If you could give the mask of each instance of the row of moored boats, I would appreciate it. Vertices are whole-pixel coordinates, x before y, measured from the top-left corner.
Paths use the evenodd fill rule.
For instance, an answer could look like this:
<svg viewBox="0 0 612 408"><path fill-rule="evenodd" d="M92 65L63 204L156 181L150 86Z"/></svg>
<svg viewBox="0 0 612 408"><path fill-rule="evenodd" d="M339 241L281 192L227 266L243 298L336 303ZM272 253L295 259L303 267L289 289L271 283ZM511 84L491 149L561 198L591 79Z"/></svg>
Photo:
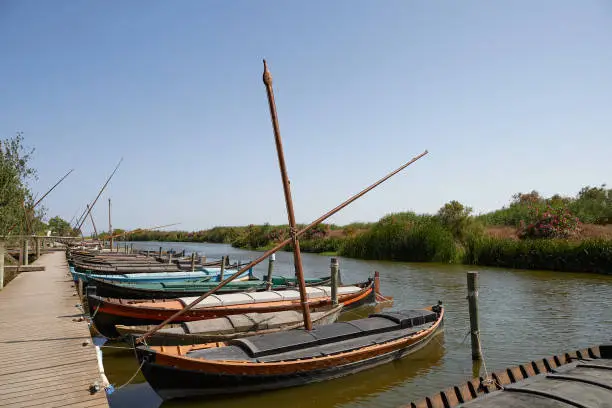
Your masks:
<svg viewBox="0 0 612 408"><path fill-rule="evenodd" d="M378 274L368 280L347 285L339 284L332 298L331 277L305 279L305 289L313 330L304 329L303 307L296 277L274 276L261 278L255 277L251 268L164 326L158 326L175 315L243 266L239 263L230 264L227 258L207 263L204 258L177 254L127 253L69 248L67 252L72 276L85 297L94 328L109 339L122 339L133 345L144 376L156 392L164 399L276 389L329 379L363 370L404 356L424 346L441 329L444 312L440 304L417 310L405 310L375 313L366 318L337 322L338 317L347 309L368 304L389 305L390 299L380 295Z"/></svg>

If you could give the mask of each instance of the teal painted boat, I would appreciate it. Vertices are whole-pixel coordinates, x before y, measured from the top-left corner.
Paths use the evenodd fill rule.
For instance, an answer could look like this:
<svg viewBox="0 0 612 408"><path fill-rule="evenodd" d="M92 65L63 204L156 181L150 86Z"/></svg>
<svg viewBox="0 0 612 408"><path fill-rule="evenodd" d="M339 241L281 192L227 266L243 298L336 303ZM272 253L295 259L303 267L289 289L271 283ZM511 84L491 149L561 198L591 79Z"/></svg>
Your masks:
<svg viewBox="0 0 612 408"><path fill-rule="evenodd" d="M99 296L112 298L135 299L168 299L189 296L198 296L217 286L218 282L209 281L175 282L146 282L132 283L113 282L102 279L90 278L89 287L96 286L95 292ZM254 278L250 280L233 281L225 285L218 293L248 292L267 290L267 281ZM272 276L272 290L279 290L297 287L297 279L280 276ZM329 285L331 278L310 278L306 280L307 286Z"/></svg>
<svg viewBox="0 0 612 408"><path fill-rule="evenodd" d="M183 283L187 284L192 283L200 283L209 281L214 282L218 282L220 277L221 268L204 268L200 271L178 272L157 272L145 273L123 274L114 274L110 275L102 274L94 274L81 272L77 272L73 267L70 267L70 271L75 282L82 281L87 284L91 278L117 283ZM252 269L248 269L236 280L241 281L255 279L252 273ZM225 275L228 276L233 271L226 271Z"/></svg>

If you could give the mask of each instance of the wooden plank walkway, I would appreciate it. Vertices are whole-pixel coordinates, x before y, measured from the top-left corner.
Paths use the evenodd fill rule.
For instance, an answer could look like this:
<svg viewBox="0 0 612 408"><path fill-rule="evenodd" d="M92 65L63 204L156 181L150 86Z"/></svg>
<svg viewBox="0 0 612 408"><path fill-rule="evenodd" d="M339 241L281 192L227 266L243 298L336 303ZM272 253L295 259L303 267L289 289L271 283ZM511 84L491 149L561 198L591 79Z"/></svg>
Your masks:
<svg viewBox="0 0 612 408"><path fill-rule="evenodd" d="M95 383L102 384L96 353L86 321L74 321L83 314L75 305L80 304L68 272L65 252L52 252L41 256L33 265L45 266L45 271L25 272L20 274L0 292L0 407L109 407L103 386L99 392L91 394L88 387Z"/></svg>

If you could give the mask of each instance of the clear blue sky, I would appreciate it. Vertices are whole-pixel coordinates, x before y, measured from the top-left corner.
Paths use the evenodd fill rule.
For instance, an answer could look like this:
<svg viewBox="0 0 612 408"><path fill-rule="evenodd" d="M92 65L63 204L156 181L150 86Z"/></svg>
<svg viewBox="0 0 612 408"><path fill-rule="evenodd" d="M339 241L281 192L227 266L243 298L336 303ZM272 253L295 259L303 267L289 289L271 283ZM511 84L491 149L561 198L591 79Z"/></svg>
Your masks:
<svg viewBox="0 0 612 408"><path fill-rule="evenodd" d="M50 214L69 219L92 199L121 156L125 160L94 213L98 223L106 226L106 199L113 197L114 227L132 228L181 221L180 229L192 230L222 225L287 221L262 75L262 57L267 59L271 69L298 222L307 222L427 148L431 154L330 220L337 223L376 220L387 213L401 211L433 212L454 198L482 212L506 205L514 192L536 189L545 194L575 194L581 186L609 182L612 170L612 4L607 1L309 1L109 1L4 1L0 1L0 136L4 138L23 130L28 145L37 148L33 164L40 173L33 190L43 192L71 167L76 170L45 202Z"/></svg>

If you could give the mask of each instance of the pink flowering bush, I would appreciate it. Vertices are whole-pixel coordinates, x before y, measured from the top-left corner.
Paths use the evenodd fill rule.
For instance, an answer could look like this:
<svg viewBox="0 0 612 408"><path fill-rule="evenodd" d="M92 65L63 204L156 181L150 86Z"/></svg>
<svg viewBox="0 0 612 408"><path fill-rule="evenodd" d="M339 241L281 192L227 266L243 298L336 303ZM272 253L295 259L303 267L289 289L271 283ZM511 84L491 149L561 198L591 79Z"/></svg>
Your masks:
<svg viewBox="0 0 612 408"><path fill-rule="evenodd" d="M578 218L572 214L566 206L562 205L551 206L549 203L543 210L536 206L530 206L529 209L531 222L527 224L522 220L519 230L518 235L521 239L536 238L569 238L574 236L580 231L580 222Z"/></svg>

